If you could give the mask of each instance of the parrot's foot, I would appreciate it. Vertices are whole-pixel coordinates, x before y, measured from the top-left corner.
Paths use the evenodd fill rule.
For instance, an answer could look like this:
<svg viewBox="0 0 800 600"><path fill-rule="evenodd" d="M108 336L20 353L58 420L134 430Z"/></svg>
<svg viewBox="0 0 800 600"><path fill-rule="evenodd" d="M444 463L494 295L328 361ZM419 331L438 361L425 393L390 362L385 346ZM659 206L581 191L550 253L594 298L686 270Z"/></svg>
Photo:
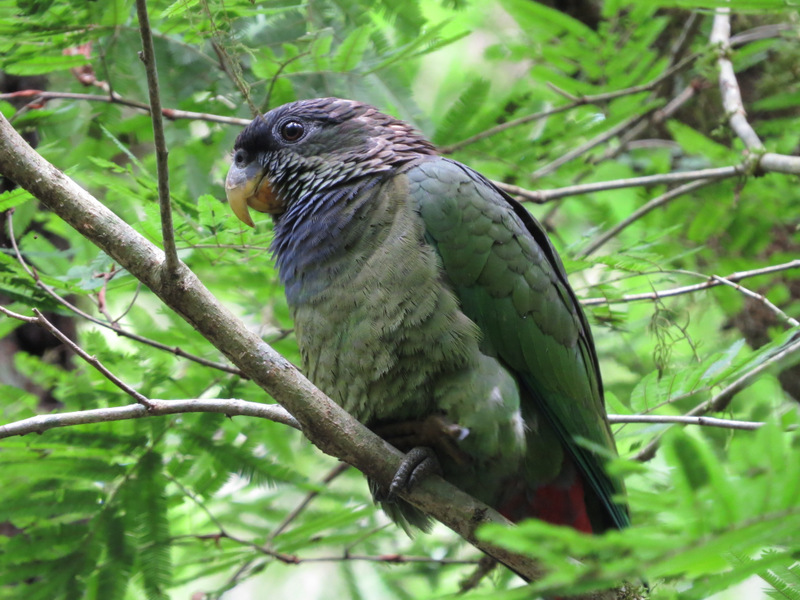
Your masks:
<svg viewBox="0 0 800 600"><path fill-rule="evenodd" d="M429 474L442 474L438 457L446 457L458 464L463 465L469 463L469 456L458 447L458 443L468 435L469 430L451 422L442 415L431 415L420 421L408 421L383 425L372 428L375 432L398 449L407 453L392 481L388 490L376 495L376 499L386 502L394 502L400 492L410 489L419 481Z"/></svg>
<svg viewBox="0 0 800 600"><path fill-rule="evenodd" d="M400 450L407 452L413 448L422 447L432 448L439 456L446 456L458 464L466 464L470 461L468 455L459 449L457 443L467 437L469 430L450 421L442 415L431 415L421 421L407 421L382 425L373 429L374 432Z"/></svg>
<svg viewBox="0 0 800 600"><path fill-rule="evenodd" d="M410 489L424 477L432 474L441 475L442 471L437 457L434 451L427 447L419 446L410 450L405 456L391 482L386 501L391 502L395 501L399 493Z"/></svg>

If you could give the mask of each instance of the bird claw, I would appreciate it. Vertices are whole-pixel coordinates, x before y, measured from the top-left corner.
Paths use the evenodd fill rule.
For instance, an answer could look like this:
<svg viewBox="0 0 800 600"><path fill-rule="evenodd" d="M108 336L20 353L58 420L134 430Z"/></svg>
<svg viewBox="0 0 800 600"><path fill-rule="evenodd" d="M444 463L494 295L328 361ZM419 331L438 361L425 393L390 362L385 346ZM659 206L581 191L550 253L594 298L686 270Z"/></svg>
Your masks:
<svg viewBox="0 0 800 600"><path fill-rule="evenodd" d="M442 415L431 415L420 421L406 421L382 425L372 429L381 437L402 451L407 451L417 447L426 447L433 450L442 456L446 456L458 464L466 464L470 458L458 448L458 443L464 440L470 433L469 429L452 422Z"/></svg>
<svg viewBox="0 0 800 600"><path fill-rule="evenodd" d="M442 475L442 470L437 456L445 457L458 464L467 464L470 457L458 447L458 443L468 436L470 430L452 422L443 415L436 414L419 421L395 422L374 427L373 431L400 450L407 452L388 489L372 489L375 500L383 502L394 502L399 494L410 489L425 477L431 474Z"/></svg>
<svg viewBox="0 0 800 600"><path fill-rule="evenodd" d="M442 471L438 460L433 450L427 447L418 446L412 449L406 454L393 478L384 501L394 502L401 492L409 490L425 477L432 474L441 475Z"/></svg>

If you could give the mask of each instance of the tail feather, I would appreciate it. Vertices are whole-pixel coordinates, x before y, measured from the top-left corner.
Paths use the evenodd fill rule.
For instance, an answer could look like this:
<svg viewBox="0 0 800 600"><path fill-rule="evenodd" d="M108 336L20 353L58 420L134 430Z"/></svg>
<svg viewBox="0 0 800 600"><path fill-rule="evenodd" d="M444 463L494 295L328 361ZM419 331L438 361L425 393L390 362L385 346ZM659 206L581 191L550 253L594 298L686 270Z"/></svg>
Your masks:
<svg viewBox="0 0 800 600"><path fill-rule="evenodd" d="M593 533L593 528L589 518L583 484L580 477L574 477L573 481L566 485L560 482L542 485L533 490L524 488L515 490L513 494L507 497L498 509L501 514L513 522L518 522L526 518L536 518L553 524L569 526L584 533Z"/></svg>

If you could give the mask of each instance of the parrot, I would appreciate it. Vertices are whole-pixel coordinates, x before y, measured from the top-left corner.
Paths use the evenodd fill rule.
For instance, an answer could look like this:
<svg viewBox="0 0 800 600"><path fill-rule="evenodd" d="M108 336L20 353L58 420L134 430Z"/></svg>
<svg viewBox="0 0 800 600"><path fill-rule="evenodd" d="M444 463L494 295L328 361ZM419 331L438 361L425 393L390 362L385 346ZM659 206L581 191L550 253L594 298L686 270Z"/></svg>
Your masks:
<svg viewBox="0 0 800 600"><path fill-rule="evenodd" d="M271 248L293 321L304 372L319 389L368 427L407 455L388 489L370 481L373 496L390 518L408 531L429 529L430 518L397 495L434 472L517 523L529 517L595 534L630 525L623 481L606 469L617 452L604 405L603 386L590 325L568 280L561 260L541 224L523 206L470 167L439 154L433 144L410 125L362 102L338 98L318 98L291 102L257 116L236 138L224 189L232 211L245 225L254 226L249 209L271 215L273 222Z"/></svg>

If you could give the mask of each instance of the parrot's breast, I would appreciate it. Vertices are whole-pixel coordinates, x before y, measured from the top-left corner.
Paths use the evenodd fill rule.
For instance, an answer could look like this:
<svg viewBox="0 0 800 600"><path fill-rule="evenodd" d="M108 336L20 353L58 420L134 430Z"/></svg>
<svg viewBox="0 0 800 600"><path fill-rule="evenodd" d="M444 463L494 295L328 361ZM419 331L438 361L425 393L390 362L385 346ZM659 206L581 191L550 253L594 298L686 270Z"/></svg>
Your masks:
<svg viewBox="0 0 800 600"><path fill-rule="evenodd" d="M305 256L277 256L295 323L295 331L307 376L324 392L366 425L422 419L431 414L443 414L470 432L461 443L465 452L488 457L521 456L526 441L519 409L519 390L515 378L494 358L481 353L479 328L464 314L442 271L438 253L426 240L423 223L408 195L408 180L401 173L369 188L337 211L316 217L317 233L299 232L304 238L321 246L304 245L304 252L318 257L314 261ZM292 235L297 237L300 226L293 224Z"/></svg>

